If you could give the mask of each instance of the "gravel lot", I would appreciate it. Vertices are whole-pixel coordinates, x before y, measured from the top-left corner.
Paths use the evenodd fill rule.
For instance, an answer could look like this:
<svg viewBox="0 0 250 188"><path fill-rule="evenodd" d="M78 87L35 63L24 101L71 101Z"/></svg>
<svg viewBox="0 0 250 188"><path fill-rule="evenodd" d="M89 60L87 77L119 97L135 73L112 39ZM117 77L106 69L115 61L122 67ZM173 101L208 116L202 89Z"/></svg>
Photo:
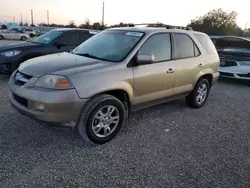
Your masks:
<svg viewBox="0 0 250 188"><path fill-rule="evenodd" d="M213 87L207 104L202 108L197 110L188 108L182 99L143 110L133 113L127 124L116 138L110 143L100 146L90 146L82 141L76 132L67 130L57 130L46 127L18 113L9 106L7 82L9 77L5 75L0 75L0 187L105 187L109 188L126 187L172 187L227 188L250 187L250 87L243 83L233 82L226 80L222 80Z"/></svg>

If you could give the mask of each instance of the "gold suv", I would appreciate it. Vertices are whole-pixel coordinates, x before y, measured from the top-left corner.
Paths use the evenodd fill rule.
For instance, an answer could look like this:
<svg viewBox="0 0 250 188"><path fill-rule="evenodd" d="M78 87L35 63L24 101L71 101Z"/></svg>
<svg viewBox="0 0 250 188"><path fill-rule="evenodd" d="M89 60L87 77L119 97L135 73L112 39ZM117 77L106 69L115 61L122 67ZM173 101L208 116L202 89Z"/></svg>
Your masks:
<svg viewBox="0 0 250 188"><path fill-rule="evenodd" d="M28 60L20 65L18 69L13 73L9 81L10 95L10 101L13 107L23 114L33 118L54 125L75 127L83 138L91 143L102 144L114 138L125 123L130 112L136 110L182 97L186 97L187 105L194 108L199 108L205 104L211 87L218 79L219 75L218 71L219 59L217 52L211 40L206 34L193 31L187 28L178 29L171 27L128 27L124 28L115 28L104 30L86 41L69 53L67 52L44 56Z"/></svg>

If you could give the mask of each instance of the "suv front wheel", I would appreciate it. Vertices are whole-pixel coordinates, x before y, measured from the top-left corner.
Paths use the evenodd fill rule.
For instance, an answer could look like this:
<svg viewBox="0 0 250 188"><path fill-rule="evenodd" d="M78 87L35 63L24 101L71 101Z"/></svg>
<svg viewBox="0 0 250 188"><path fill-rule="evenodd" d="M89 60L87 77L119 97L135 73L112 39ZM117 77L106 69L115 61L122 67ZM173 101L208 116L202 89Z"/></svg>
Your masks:
<svg viewBox="0 0 250 188"><path fill-rule="evenodd" d="M190 95L186 97L186 101L187 105L193 108L198 108L202 107L205 103L208 97L210 89L210 85L208 80L204 78L202 79L200 79L193 90Z"/></svg>
<svg viewBox="0 0 250 188"><path fill-rule="evenodd" d="M113 96L104 94L102 94L92 98L83 108L81 116L77 126L78 131L84 140L90 143L99 144L103 144L113 139L118 133L122 127L125 123L126 117L126 112L125 108L123 104L120 100Z"/></svg>

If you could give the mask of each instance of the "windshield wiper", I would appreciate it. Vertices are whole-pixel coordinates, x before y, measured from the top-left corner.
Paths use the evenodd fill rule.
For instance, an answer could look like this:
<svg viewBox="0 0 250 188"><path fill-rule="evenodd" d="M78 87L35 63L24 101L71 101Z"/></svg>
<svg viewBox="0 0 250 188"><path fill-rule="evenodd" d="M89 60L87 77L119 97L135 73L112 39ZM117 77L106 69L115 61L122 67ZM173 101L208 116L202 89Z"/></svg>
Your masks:
<svg viewBox="0 0 250 188"><path fill-rule="evenodd" d="M95 59L108 61L108 60L95 56L87 53L79 54L81 53L77 54L79 53L75 53L73 54L78 55L91 58Z"/></svg>

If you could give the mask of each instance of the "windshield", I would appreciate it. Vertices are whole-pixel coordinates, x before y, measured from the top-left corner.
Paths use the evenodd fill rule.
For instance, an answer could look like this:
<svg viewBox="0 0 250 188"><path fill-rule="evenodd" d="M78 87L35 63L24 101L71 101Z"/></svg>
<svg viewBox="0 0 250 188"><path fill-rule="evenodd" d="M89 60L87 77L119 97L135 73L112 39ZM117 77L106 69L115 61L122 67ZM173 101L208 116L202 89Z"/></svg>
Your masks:
<svg viewBox="0 0 250 188"><path fill-rule="evenodd" d="M32 40L31 42L36 43L43 44L47 44L51 42L64 32L60 31L51 31L49 32L44 34Z"/></svg>
<svg viewBox="0 0 250 188"><path fill-rule="evenodd" d="M143 32L132 32L117 30L110 30L108 31L104 31L92 37L83 43L74 50L71 52L74 54L81 55L93 58L105 60L115 62L119 62L123 60L130 52L140 40L143 36Z"/></svg>

